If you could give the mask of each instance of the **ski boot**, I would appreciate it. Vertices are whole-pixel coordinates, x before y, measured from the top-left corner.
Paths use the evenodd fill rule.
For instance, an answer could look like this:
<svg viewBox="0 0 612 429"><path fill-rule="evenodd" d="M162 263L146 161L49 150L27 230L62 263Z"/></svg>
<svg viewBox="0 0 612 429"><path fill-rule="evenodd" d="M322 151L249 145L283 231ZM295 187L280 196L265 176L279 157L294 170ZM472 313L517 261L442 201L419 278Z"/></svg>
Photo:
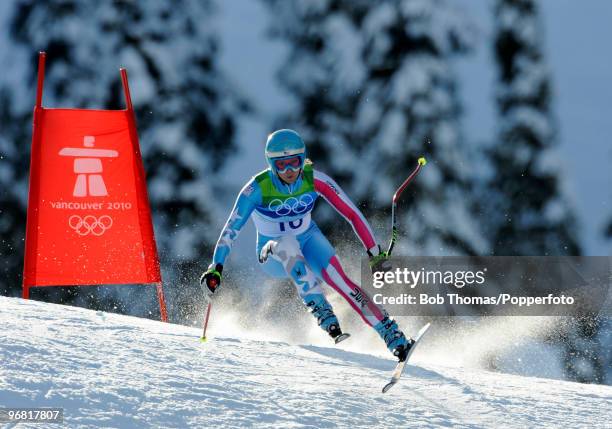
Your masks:
<svg viewBox="0 0 612 429"><path fill-rule="evenodd" d="M337 344L346 339L350 337L350 334L342 332L339 326L333 324L328 328L328 332L336 344Z"/></svg>
<svg viewBox="0 0 612 429"><path fill-rule="evenodd" d="M405 361L414 342L412 338L406 338L404 334L399 328L396 322L387 315L374 327L374 328L385 342L387 347L400 362Z"/></svg>
<svg viewBox="0 0 612 429"><path fill-rule="evenodd" d="M310 309L313 316L317 318L318 325L327 332L336 344L348 338L350 334L341 332L338 320L334 313L332 308L323 295L316 294L305 297L306 304Z"/></svg>

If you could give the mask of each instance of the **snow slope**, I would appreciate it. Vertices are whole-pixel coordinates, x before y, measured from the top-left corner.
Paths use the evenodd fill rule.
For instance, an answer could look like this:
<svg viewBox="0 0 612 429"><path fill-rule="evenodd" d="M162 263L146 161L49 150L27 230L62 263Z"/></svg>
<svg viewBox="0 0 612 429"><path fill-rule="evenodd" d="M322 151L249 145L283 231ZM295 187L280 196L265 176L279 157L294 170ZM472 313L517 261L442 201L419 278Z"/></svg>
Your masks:
<svg viewBox="0 0 612 429"><path fill-rule="evenodd" d="M428 365L419 350L415 353L416 366L409 368L404 379L386 395L379 393L393 366L392 360L333 348L214 336L205 344L200 344L198 329L124 316L0 296L0 407L48 406L65 408L65 425L74 427L375 427L609 427L612 420L612 387L582 384Z"/></svg>

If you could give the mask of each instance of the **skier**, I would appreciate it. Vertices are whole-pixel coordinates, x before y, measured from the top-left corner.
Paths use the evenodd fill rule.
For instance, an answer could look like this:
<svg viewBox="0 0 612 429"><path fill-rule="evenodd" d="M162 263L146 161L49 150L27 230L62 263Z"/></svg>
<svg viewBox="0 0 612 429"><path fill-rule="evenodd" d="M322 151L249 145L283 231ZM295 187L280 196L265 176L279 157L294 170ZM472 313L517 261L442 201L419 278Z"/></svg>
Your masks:
<svg viewBox="0 0 612 429"><path fill-rule="evenodd" d="M271 276L291 279L304 302L324 330L338 343L349 335L343 334L337 319L321 288L321 278L341 295L363 319L365 323L374 328L385 342L389 350L401 361L405 360L414 341L406 337L392 318L369 298L366 293L345 274L332 246L311 218L311 212L317 198L321 196L350 223L369 255L370 265L373 272L390 270L387 256L376 243L369 225L360 211L350 200L334 180L320 171L314 169L311 162L305 158L305 145L299 134L292 130L282 129L269 134L265 149L265 156L269 167L252 178L241 190L216 245L212 262L200 279L200 286L206 285L209 293L214 293L221 282L224 263L234 241L248 219L252 218L257 230L257 251L259 263L265 272Z"/></svg>

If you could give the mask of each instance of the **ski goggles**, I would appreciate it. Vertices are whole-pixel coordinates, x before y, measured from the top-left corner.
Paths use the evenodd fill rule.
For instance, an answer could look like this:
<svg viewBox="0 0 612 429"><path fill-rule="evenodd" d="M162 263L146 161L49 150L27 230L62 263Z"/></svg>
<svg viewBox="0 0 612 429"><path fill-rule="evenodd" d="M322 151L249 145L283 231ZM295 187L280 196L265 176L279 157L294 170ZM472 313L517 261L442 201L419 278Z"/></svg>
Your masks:
<svg viewBox="0 0 612 429"><path fill-rule="evenodd" d="M293 171L298 171L302 168L303 164L303 157L299 155L295 156L273 160L273 164L277 173L284 173L290 169Z"/></svg>

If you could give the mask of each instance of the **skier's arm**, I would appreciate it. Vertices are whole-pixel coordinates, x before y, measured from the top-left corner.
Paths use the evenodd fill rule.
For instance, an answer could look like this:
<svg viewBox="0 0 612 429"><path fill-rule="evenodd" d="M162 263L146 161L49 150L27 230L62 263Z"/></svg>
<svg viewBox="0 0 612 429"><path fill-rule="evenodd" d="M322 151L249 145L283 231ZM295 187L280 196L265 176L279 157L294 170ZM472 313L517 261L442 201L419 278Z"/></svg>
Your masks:
<svg viewBox="0 0 612 429"><path fill-rule="evenodd" d="M234 206L217 242L213 256L213 261L209 266L206 272L204 272L200 278L200 285L204 291L208 290L208 293L214 293L221 282L221 276L225 260L229 254L234 241L253 211L256 205L261 199L261 190L252 178L241 190L235 202Z"/></svg>
<svg viewBox="0 0 612 429"><path fill-rule="evenodd" d="M230 252L234 241L237 237L240 231L249 218L255 207L261 201L261 191L257 183L253 179L243 187L238 196L231 212L221 233L216 245L213 257L213 265L219 264L223 265Z"/></svg>
<svg viewBox="0 0 612 429"><path fill-rule="evenodd" d="M361 212L352 202L346 194L335 181L325 174L316 170L315 169L314 174L315 191L320 195L339 213L352 225L353 229L365 248L370 254L374 253L378 253L379 249L369 224Z"/></svg>

